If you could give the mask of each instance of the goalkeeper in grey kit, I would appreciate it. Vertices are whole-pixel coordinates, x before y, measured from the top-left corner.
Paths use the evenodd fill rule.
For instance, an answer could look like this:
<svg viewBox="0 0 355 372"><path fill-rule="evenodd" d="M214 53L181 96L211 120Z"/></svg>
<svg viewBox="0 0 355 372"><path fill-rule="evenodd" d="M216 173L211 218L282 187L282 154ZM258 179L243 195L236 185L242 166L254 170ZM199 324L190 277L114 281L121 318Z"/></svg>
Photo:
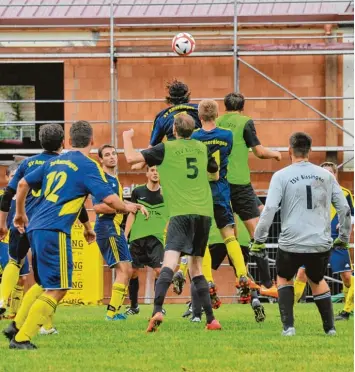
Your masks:
<svg viewBox="0 0 355 372"><path fill-rule="evenodd" d="M336 335L330 289L324 278L328 263L332 245L337 246L348 247L351 230L351 214L349 206L338 183L333 175L324 169L309 162L312 140L310 136L305 133L297 132L290 137L289 146L289 153L292 161L291 165L275 173L272 177L265 206L255 231L255 235L251 250L255 252L262 252L275 214L281 203L281 232L279 238L279 247L276 260L279 301L279 307L283 329L282 336L295 336L293 309L294 301L294 294L293 279L300 266L304 265L314 299L322 319L324 331L328 335ZM339 237L332 242L330 227L330 207L332 203L336 209L339 217Z"/></svg>

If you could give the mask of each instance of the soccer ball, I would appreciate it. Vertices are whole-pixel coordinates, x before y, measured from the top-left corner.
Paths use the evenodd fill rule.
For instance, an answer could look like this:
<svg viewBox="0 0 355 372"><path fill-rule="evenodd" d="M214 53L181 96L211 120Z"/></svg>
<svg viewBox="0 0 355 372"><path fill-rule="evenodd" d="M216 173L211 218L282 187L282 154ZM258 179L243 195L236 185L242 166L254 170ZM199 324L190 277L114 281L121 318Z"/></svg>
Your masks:
<svg viewBox="0 0 355 372"><path fill-rule="evenodd" d="M196 43L195 42L194 38L188 33L185 32L177 34L173 39L172 42L172 47L173 51L179 55L189 55L194 51Z"/></svg>

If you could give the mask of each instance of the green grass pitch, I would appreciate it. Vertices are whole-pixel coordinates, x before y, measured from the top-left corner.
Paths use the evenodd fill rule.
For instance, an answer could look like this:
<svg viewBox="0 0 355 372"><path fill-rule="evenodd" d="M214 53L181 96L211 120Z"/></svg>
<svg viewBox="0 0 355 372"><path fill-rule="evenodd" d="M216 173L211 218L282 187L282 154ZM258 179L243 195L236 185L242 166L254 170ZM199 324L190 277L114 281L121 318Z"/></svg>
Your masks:
<svg viewBox="0 0 355 372"><path fill-rule="evenodd" d="M215 312L223 327L222 331L205 331L204 323L196 324L180 317L186 307L182 305L167 305L166 309L168 313L158 332L154 334L146 334L145 330L152 307L144 304L139 315L131 317L125 321L109 322L104 320L105 310L104 306L86 307L70 307L60 306L57 310L55 322L60 334L56 336L37 336L33 341L40 348L35 351L17 351L8 349L8 343L2 335L0 339L0 372L25 371L37 372L48 371L106 371L145 371L166 372L183 371L187 372L226 371L267 371L305 372L332 371L354 371L353 319L337 323L337 337L328 337L324 335L318 313L314 304L298 304L295 309L297 336L289 338L280 337L281 328L277 305L266 304L267 318L265 323L260 325L255 322L251 309L248 305L224 305ZM0 321L1 328L5 328L9 321ZM335 311L339 311L342 305L335 305Z"/></svg>

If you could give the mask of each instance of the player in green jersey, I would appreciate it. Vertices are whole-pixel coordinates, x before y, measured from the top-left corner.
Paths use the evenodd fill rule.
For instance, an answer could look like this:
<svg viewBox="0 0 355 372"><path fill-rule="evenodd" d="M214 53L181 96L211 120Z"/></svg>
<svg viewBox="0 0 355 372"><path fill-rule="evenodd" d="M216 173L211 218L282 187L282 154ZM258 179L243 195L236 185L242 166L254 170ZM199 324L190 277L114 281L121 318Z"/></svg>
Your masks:
<svg viewBox="0 0 355 372"><path fill-rule="evenodd" d="M219 323L214 317L209 292L208 284L202 273L202 261L207 245L213 210L211 190L209 185L207 171L212 174L218 179L218 166L214 158L208 155L207 147L202 143L190 138L195 126L195 122L191 116L184 114L179 114L174 121L173 132L177 140L160 144L139 153L135 151L132 144L133 130L124 132L123 137L125 156L128 163L132 164L144 161L149 167L157 164L169 218L163 266L156 285L153 314L146 332L154 332L163 320L162 307L168 289L172 282L173 272L182 253L189 255L189 272L197 291L207 319L207 329L212 330L222 329Z"/></svg>
<svg viewBox="0 0 355 372"><path fill-rule="evenodd" d="M163 234L168 219L159 181L159 175L156 165L152 167L147 167L146 178L147 176L147 184L136 187L132 192L131 201L145 206L149 212L150 218L147 220L135 214L129 214L126 222L125 233L127 239L130 234L130 251L132 258L133 273L129 285L129 293L131 304L127 309L126 315L134 315L139 313L138 299L139 283L138 273L140 268L147 266L151 267L154 271L156 278L159 276L164 257Z"/></svg>
<svg viewBox="0 0 355 372"><path fill-rule="evenodd" d="M231 198L231 202L234 213L238 214L247 228L252 239L253 239L255 229L259 219L260 213L257 203L257 199L250 180L250 171L248 161L249 149L252 149L254 155L260 159L274 159L280 162L281 158L280 152L271 150L261 145L257 136L253 120L249 117L243 114L245 100L243 95L239 93L230 93L225 97L224 101L226 113L218 118L216 122L218 127L230 129L233 133L233 148L229 158L229 164L227 178L230 185ZM256 261L260 270L266 275L260 279L267 290L272 287L272 283L268 266L267 257L256 257Z"/></svg>

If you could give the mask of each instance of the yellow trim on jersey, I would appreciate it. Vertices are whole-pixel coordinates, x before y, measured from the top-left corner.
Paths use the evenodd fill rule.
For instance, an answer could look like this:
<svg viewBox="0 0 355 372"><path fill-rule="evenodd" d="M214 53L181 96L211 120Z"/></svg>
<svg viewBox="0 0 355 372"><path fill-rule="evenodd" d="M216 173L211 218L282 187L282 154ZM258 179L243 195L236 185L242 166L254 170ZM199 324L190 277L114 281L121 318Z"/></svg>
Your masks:
<svg viewBox="0 0 355 372"><path fill-rule="evenodd" d="M350 196L351 201L352 205L349 207L354 207L354 199L352 194L350 190L345 188L346 187L342 187L341 185L341 188L345 197L347 198L347 196Z"/></svg>
<svg viewBox="0 0 355 372"><path fill-rule="evenodd" d="M0 189L0 196L1 196L5 193L4 189Z"/></svg>
<svg viewBox="0 0 355 372"><path fill-rule="evenodd" d="M86 157L86 158L93 162L97 167L100 174L103 180L103 181L107 183L108 182L106 177L105 173L97 161L87 156Z"/></svg>
<svg viewBox="0 0 355 372"><path fill-rule="evenodd" d="M68 288L68 268L67 255L66 238L66 234L62 232L59 232L59 248L60 268L60 285L62 289Z"/></svg>
<svg viewBox="0 0 355 372"><path fill-rule="evenodd" d="M9 238L10 232L9 229L5 237L1 242L1 243L8 244L9 242Z"/></svg>
<svg viewBox="0 0 355 372"><path fill-rule="evenodd" d="M112 237L109 237L110 244L113 254L115 258L116 262L120 262L119 253L116 242L114 237L110 236Z"/></svg>
<svg viewBox="0 0 355 372"><path fill-rule="evenodd" d="M117 213L113 220L113 221L117 234L120 235L120 227L123 220L123 214L121 213ZM123 201L123 188L117 176L116 175L116 179L118 184L118 196L121 201Z"/></svg>
<svg viewBox="0 0 355 372"><path fill-rule="evenodd" d="M60 211L58 216L61 216L70 214L74 214L79 213L82 207L86 197L84 196L70 201L64 204Z"/></svg>
<svg viewBox="0 0 355 372"><path fill-rule="evenodd" d="M340 186L344 195L348 202L347 196L348 197L350 194L351 203L352 201L352 206L348 206L351 207L355 206L354 205L354 200L351 191L347 189L342 186ZM331 221L333 220L337 213L335 208L332 204L331 206Z"/></svg>

